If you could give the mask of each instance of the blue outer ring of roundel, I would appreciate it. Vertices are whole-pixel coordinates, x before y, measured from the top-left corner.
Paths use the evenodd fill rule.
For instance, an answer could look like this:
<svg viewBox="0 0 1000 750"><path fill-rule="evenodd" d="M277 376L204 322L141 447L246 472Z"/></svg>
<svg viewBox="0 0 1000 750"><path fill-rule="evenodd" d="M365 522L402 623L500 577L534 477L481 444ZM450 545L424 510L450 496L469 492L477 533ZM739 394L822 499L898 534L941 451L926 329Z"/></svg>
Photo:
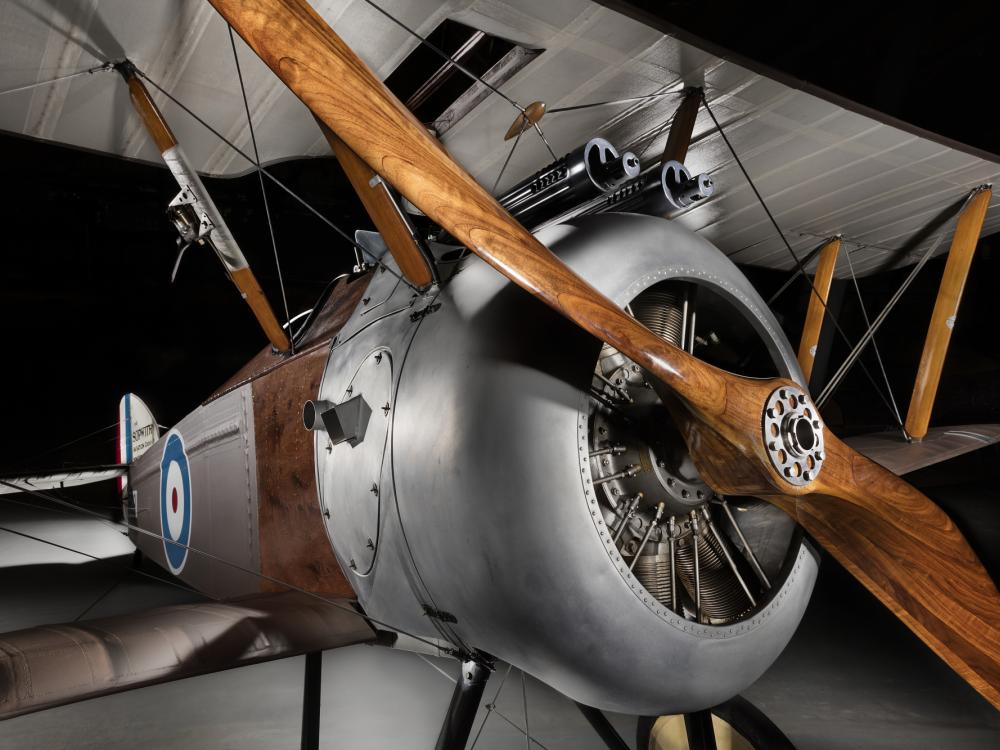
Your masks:
<svg viewBox="0 0 1000 750"><path fill-rule="evenodd" d="M188 461L182 440L178 434L172 432L167 438L161 461L160 490L161 531L165 555L172 573L179 574L184 566L188 555L188 546L190 541L192 508L190 477ZM183 523L179 538L173 539L170 535L167 508L169 500L167 489L168 470L172 462L178 463L183 483Z"/></svg>

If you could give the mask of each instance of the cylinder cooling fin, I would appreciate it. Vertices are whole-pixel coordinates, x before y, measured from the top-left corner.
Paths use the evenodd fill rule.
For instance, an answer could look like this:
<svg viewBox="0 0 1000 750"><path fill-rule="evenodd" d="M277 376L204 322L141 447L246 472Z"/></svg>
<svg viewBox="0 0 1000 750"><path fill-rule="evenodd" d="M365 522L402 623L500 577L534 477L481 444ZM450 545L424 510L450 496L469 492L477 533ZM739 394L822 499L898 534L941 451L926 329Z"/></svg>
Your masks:
<svg viewBox="0 0 1000 750"><path fill-rule="evenodd" d="M735 500L716 496L698 475L669 413L642 368L605 344L596 363L592 384L587 439L591 482L601 502L601 511L615 547L642 587L661 605L691 621L711 625L734 624L752 613L771 591L771 579L781 575L780 562L793 540L787 535L775 550L774 535L777 527L790 528L790 523L766 504L748 499ZM664 340L727 369L755 376L775 376L779 372L740 310L720 296L711 286L687 281L661 281L630 300L625 309ZM770 515L769 539L757 541L764 563L740 526L740 518L746 516L749 524L753 513Z"/></svg>

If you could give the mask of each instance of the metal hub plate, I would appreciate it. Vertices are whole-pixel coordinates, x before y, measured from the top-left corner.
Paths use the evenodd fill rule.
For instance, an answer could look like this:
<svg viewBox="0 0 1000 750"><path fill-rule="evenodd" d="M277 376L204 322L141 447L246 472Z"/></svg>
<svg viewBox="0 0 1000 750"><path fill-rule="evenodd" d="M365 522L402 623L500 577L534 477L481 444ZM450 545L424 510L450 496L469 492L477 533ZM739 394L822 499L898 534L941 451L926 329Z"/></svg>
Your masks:
<svg viewBox="0 0 1000 750"><path fill-rule="evenodd" d="M824 460L824 430L822 421L815 406L803 390L797 386L783 386L771 393L766 403L762 419L763 436L770 461L787 482L798 487L811 483L819 474Z"/></svg>

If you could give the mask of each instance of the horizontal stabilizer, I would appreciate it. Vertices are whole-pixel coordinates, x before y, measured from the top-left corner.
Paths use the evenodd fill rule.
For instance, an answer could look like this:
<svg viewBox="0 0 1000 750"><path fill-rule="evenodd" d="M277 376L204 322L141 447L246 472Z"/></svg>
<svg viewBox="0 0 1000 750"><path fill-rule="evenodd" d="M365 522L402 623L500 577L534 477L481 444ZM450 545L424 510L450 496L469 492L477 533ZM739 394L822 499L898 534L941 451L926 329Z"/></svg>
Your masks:
<svg viewBox="0 0 1000 750"><path fill-rule="evenodd" d="M897 432L882 432L855 436L844 440L848 445L898 476L939 463L1000 441L1000 424L973 425L932 428L921 442L908 442Z"/></svg>
<svg viewBox="0 0 1000 750"><path fill-rule="evenodd" d="M350 611L349 601L326 602L294 591L245 598L223 603L211 602L168 606L129 615L32 628L0 635L0 720L103 695L228 669L373 640L375 633L363 618Z"/></svg>
<svg viewBox="0 0 1000 750"><path fill-rule="evenodd" d="M27 475L0 477L0 495L25 491L39 491L57 489L88 484L113 479L124 476L127 472L128 467L124 465L110 465L68 470L61 470L50 472L38 472Z"/></svg>

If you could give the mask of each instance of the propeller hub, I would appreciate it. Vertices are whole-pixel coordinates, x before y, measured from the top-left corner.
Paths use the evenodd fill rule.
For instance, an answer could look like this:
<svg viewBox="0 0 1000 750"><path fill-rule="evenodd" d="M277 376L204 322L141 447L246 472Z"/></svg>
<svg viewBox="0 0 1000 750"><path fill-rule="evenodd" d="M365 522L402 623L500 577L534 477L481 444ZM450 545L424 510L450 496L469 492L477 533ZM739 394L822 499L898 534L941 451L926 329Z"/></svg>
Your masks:
<svg viewBox="0 0 1000 750"><path fill-rule="evenodd" d="M763 436L769 457L774 468L792 485L803 486L813 481L819 474L824 458L823 424L815 406L803 390L796 386L784 386L775 390L767 399L762 420Z"/></svg>

